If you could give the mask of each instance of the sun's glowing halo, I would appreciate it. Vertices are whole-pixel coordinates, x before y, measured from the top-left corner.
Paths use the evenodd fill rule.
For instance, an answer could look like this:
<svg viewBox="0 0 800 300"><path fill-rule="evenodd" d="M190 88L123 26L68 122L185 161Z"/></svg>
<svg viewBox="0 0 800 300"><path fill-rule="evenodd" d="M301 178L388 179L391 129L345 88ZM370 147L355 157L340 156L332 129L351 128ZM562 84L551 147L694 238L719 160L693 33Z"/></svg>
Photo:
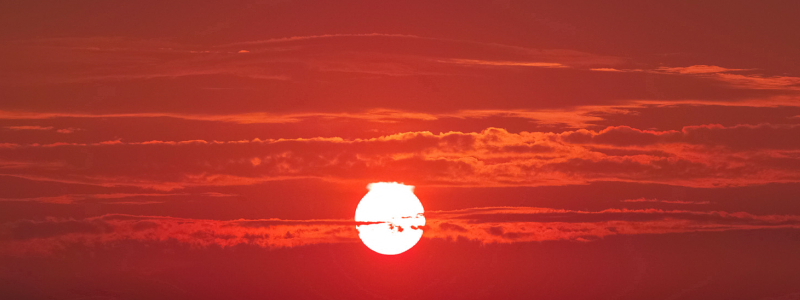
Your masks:
<svg viewBox="0 0 800 300"><path fill-rule="evenodd" d="M369 191L362 199L358 205L355 214L355 222L377 222L368 224L360 224L356 226L359 232L359 237L366 246L375 252L386 255L394 255L402 253L410 249L419 241L423 234L422 226L426 225L426 220L424 216L424 209L420 201L413 192L414 186L393 182L370 183L367 187Z"/></svg>

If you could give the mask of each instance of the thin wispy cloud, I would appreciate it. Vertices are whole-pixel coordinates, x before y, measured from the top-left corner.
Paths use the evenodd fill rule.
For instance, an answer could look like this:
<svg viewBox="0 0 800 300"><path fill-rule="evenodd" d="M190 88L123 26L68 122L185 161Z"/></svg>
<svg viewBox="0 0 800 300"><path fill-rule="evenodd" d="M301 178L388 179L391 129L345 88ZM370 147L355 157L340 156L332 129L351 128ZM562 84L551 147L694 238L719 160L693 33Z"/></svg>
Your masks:
<svg viewBox="0 0 800 300"><path fill-rule="evenodd" d="M484 60L462 59L452 59L448 60L439 60L439 62L463 65L469 65L492 66L506 66L529 67L558 68L563 68L568 67L560 63L542 62L534 62L512 61L490 61Z"/></svg>
<svg viewBox="0 0 800 300"><path fill-rule="evenodd" d="M658 71L670 73L687 74L700 74L721 73L753 70L751 69L733 69L710 65L695 65L687 67L662 67L655 69Z"/></svg>
<svg viewBox="0 0 800 300"><path fill-rule="evenodd" d="M640 198L635 199L630 199L620 200L620 202L629 203L654 203L677 204L683 204L698 205L702 205L711 204L711 201L695 201L673 200L662 200L656 199Z"/></svg>

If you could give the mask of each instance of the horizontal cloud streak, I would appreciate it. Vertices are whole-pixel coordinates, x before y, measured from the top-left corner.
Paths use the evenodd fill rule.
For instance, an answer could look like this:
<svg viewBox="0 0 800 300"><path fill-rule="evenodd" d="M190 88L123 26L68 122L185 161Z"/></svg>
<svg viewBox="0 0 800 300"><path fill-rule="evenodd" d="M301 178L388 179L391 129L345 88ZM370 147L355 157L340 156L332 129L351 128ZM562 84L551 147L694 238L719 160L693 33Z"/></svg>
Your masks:
<svg viewBox="0 0 800 300"><path fill-rule="evenodd" d="M663 200L655 199L639 198L637 199L631 199L621 200L621 202L630 203L655 203L678 204L696 204L700 205L705 204L709 204L712 202L706 201L700 201L694 202L694 201L672 200Z"/></svg>
<svg viewBox="0 0 800 300"><path fill-rule="evenodd" d="M82 118L86 119L109 118L172 118L186 120L207 121L228 122L242 124L295 123L306 119L318 118L323 119L345 119L362 120L378 122L395 122L401 120L434 120L441 116L432 114L394 110L374 109L361 113L292 113L284 114L262 113L224 114L223 115L203 114L156 113L97 114L42 112L22 112L0 111L0 119L19 120L30 120L64 118ZM15 126L8 128L13 130L30 129L48 130L53 128L39 128L35 126Z"/></svg>
<svg viewBox="0 0 800 300"><path fill-rule="evenodd" d="M488 243L508 243L555 240L566 240L585 241L599 239L610 235L631 234L658 234L692 232L738 230L774 228L800 228L800 217L775 215L759 216L743 213L684 211L669 211L653 209L636 210L620 209L609 209L595 212L562 210L525 207L493 207L444 212L429 212L429 229L425 237L452 240L466 239Z"/></svg>
<svg viewBox="0 0 800 300"><path fill-rule="evenodd" d="M196 247L231 247L249 245L267 248L281 248L330 243L357 242L356 222L345 220L287 220L275 219L253 220L230 220L226 221L112 214L79 220L51 218L37 221L25 220L3 224L0 228L0 253L8 255L48 255L76 245L95 247L110 247L121 241L148 243L178 243ZM429 223L425 226L424 239L468 240L486 243L509 243L556 240L586 241L599 239L611 235L659 234L692 232L782 228L800 229L800 216L774 215L756 215L741 213L689 211L611 209L596 212L526 207L488 207L449 211L436 211L425 213Z"/></svg>
<svg viewBox="0 0 800 300"><path fill-rule="evenodd" d="M220 141L203 140L124 142L119 140L93 143L3 144L0 151L6 159L4 175L36 180L68 182L108 186L135 186L165 190L204 185L247 185L267 181L300 178L320 178L333 181L405 181L432 185L523 186L580 184L596 181L637 181L701 187L750 185L772 182L798 182L800 174L795 166L800 165L800 142L784 137L800 135L800 125L725 125L686 126L681 130L654 131L614 125L601 131L582 130L559 132L529 132L511 133L498 127L472 133L454 132L436 134L429 132L408 132L368 139L345 139L338 137Z"/></svg>
<svg viewBox="0 0 800 300"><path fill-rule="evenodd" d="M123 204L145 204L160 203L167 200L160 200L160 198L181 197L186 197L190 196L197 197L231 197L237 195L210 192L197 194L181 193L123 193L101 194L70 194L55 196L24 198L0 198L0 202L5 201L23 201L28 202L51 203L68 204L85 202Z"/></svg>
<svg viewBox="0 0 800 300"><path fill-rule="evenodd" d="M322 243L351 242L357 240L356 223L340 220L311 220L307 221L265 220L244 220L224 221L124 215L107 215L83 220L59 219L49 219L41 221L17 221L3 226L0 248L6 254L48 254L71 245L97 246L101 247L121 241L136 241L144 243L154 242L159 243L176 242L197 247L228 247L245 244L269 248L291 247Z"/></svg>
<svg viewBox="0 0 800 300"><path fill-rule="evenodd" d="M642 130L624 126L609 127L601 131L580 130L573 132L567 132L561 135L568 141L579 143L591 143L623 146L679 143L715 146L722 146L737 150L758 149L800 149L800 142L794 139L786 139L787 136L797 136L800 132L800 125L794 124L777 125L767 124L751 125L747 124L728 127L716 124L709 125L686 126L680 131L664 131Z"/></svg>
<svg viewBox="0 0 800 300"><path fill-rule="evenodd" d="M445 57L471 52L473 56L482 56L489 53L498 58L511 58L515 60L488 60L455 58L442 60L458 64L480 64L555 67L562 67L566 64L618 64L622 59L568 50L538 50L515 46L450 39L430 38L411 35L372 33L368 34L335 34L308 36L299 36L203 47L158 41L124 38L58 38L16 41L4 43L10 57L28 62L29 67L14 73L0 72L0 76L6 79L3 84L35 85L59 83L79 83L150 79L164 79L191 76L224 75L260 80L290 81L299 68L316 71L338 71L388 75L447 74L441 70L432 72L423 64L431 60L439 60L441 55L431 56L428 52L446 52ZM370 63L348 53L335 50L322 52L323 55L308 55L321 46L339 49L344 46L354 52L363 52L374 55L385 51L387 63ZM400 55L390 55L398 49L386 48L378 39L413 44L431 51L421 51L415 49ZM516 62L525 59L546 61L542 63ZM56 73L52 65L62 66ZM368 51L374 48L381 51Z"/></svg>
<svg viewBox="0 0 800 300"><path fill-rule="evenodd" d="M457 64L464 65L471 65L494 66L506 66L529 67L557 68L562 68L567 66L560 63L544 62L532 62L510 61L491 61L483 60L461 59L453 59L449 60L441 60L438 62L447 63Z"/></svg>

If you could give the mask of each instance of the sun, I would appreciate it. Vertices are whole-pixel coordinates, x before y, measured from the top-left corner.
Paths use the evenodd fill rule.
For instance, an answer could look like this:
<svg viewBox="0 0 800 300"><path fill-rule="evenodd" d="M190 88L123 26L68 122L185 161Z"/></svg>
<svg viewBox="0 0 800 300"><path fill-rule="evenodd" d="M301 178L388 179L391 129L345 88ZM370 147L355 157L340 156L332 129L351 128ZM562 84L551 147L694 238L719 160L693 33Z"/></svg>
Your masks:
<svg viewBox="0 0 800 300"><path fill-rule="evenodd" d="M393 182L370 183L367 187L369 191L362 199L356 208L355 217L355 222L377 222L368 224L360 224L356 226L359 232L359 237L366 246L375 252L386 255L394 255L402 253L413 247L421 238L423 234L422 226L426 225L426 220L424 216L424 209L420 201L413 192L414 186Z"/></svg>

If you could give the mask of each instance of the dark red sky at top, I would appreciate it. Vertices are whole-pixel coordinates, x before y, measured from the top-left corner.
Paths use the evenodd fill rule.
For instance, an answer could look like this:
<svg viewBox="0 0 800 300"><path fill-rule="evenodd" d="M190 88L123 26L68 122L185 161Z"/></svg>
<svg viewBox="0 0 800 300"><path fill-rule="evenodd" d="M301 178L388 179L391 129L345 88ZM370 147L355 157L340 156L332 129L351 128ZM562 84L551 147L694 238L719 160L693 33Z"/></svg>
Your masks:
<svg viewBox="0 0 800 300"><path fill-rule="evenodd" d="M792 1L569 1L223 1L25 1L0 4L0 299L306 299L800 299L800 97L800 5ZM379 256L360 243L353 221L354 210L370 182L393 181L413 185L426 210L427 226L420 244L398 256Z"/></svg>

